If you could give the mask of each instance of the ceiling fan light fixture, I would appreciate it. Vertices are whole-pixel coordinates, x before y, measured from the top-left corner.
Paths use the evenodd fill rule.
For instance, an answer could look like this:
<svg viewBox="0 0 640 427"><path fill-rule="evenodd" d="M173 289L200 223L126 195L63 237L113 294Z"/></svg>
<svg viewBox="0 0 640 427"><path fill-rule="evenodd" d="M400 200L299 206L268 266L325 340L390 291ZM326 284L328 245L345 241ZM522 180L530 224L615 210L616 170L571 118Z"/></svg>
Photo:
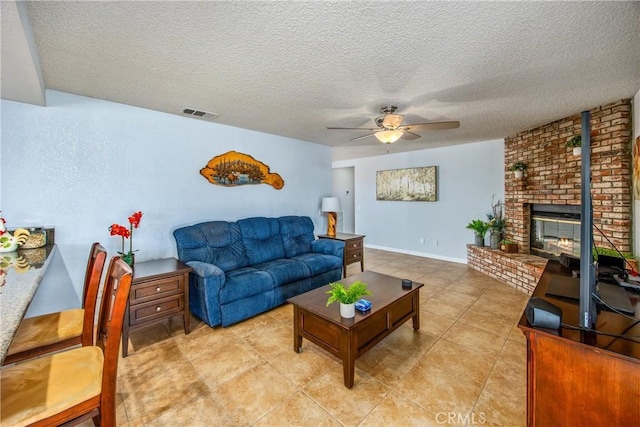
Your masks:
<svg viewBox="0 0 640 427"><path fill-rule="evenodd" d="M402 137L404 132L401 130L385 130L381 131L375 132L375 137L381 142L386 144L390 144L395 142Z"/></svg>
<svg viewBox="0 0 640 427"><path fill-rule="evenodd" d="M404 116L399 114L386 114L383 119L382 124L383 127L387 129L392 129L392 130L398 127L402 124Z"/></svg>

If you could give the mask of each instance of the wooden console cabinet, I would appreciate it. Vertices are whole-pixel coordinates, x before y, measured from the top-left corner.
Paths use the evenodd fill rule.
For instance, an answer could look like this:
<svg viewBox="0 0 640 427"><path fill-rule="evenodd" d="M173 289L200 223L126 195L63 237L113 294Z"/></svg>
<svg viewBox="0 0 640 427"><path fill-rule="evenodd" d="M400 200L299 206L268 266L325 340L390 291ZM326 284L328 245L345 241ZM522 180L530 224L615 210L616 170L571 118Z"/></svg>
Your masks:
<svg viewBox="0 0 640 427"><path fill-rule="evenodd" d="M363 243L364 235L360 235L345 233L336 233L336 236L323 235L319 235L318 238L323 238L343 241L345 243L343 255L343 277L346 277L348 265L359 261L361 265L361 272L364 272L364 247Z"/></svg>
<svg viewBox="0 0 640 427"><path fill-rule="evenodd" d="M137 329L168 317L179 315L183 316L185 334L189 334L189 274L191 268L175 258L170 258L137 263L133 266L133 278L123 326L122 339L122 354L125 358L128 354L129 331Z"/></svg>
<svg viewBox="0 0 640 427"><path fill-rule="evenodd" d="M528 322L524 313L518 325L527 338L527 426L640 426L640 341L640 295L630 295L636 310L635 320L610 311L599 311L595 329L598 333L579 331L565 326L558 331L533 327ZM551 278L555 275L567 275L557 262L550 260L533 295L562 308L563 324L578 326L578 302L567 301L545 295ZM628 338L613 337L604 334L622 335Z"/></svg>

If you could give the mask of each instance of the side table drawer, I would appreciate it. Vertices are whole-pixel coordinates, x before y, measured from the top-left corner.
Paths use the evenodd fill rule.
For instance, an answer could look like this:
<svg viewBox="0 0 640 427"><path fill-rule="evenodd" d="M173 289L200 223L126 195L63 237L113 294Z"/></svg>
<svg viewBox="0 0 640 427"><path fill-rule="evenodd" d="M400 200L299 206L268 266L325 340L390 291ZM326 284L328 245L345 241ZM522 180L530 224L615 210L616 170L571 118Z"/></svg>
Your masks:
<svg viewBox="0 0 640 427"><path fill-rule="evenodd" d="M183 292L183 283L182 276L176 277L152 281L147 283L143 283L139 285L132 285L130 293L130 305L138 304L147 301L165 297L174 294Z"/></svg>
<svg viewBox="0 0 640 427"><path fill-rule="evenodd" d="M184 299L182 294L177 295L151 301L146 303L135 305L130 307L130 325L132 326L141 323L150 321L156 318L164 317L169 314L183 312L184 303Z"/></svg>
<svg viewBox="0 0 640 427"><path fill-rule="evenodd" d="M362 258L362 250L361 248L359 249L350 249L345 252L345 262L348 264L353 262L360 261Z"/></svg>
<svg viewBox="0 0 640 427"><path fill-rule="evenodd" d="M346 242L345 243L345 249L346 251L353 250L362 249L363 239L357 239L355 240L350 240Z"/></svg>

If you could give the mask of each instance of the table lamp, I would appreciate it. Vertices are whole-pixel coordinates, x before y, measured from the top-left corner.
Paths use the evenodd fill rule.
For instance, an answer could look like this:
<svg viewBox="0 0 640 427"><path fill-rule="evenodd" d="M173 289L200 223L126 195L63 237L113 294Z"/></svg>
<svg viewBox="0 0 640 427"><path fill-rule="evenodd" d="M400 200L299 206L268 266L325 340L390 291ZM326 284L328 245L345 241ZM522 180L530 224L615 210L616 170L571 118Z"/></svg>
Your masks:
<svg viewBox="0 0 640 427"><path fill-rule="evenodd" d="M337 211L340 211L340 203L338 198L334 197L326 197L322 199L321 211L327 213L328 223L327 235L331 237L335 237L336 233Z"/></svg>

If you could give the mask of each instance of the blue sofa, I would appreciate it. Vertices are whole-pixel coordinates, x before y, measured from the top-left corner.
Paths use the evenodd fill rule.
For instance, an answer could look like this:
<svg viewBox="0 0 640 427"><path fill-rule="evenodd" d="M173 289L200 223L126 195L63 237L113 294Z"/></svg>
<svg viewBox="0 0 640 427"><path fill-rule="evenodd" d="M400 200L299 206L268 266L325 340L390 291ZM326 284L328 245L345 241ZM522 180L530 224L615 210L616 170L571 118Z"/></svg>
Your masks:
<svg viewBox="0 0 640 427"><path fill-rule="evenodd" d="M176 229L173 233L177 246L178 258L193 268L190 276L189 305L191 312L212 327L219 325L227 326L268 310L284 303L288 298L341 279L344 242L328 239L315 239L313 223L309 217L299 216L286 216L277 218L253 217L232 222L220 221L205 222Z"/></svg>

